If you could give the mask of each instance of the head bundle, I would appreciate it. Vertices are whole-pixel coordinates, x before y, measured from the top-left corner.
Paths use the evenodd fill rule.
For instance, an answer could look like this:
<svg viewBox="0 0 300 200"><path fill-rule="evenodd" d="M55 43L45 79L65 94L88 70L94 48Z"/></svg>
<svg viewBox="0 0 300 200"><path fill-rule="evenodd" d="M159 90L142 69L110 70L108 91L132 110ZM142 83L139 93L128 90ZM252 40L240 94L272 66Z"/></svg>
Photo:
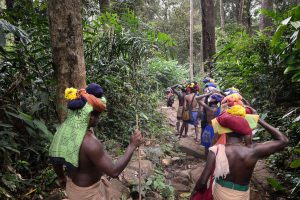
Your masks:
<svg viewBox="0 0 300 200"><path fill-rule="evenodd" d="M68 108L71 110L76 110L81 109L85 106L87 102L96 110L100 112L104 111L106 107L106 100L103 96L103 90L101 86L95 83L92 83L88 85L86 89L82 89L78 90L74 88L67 88L65 91L65 98L69 100L68 104Z"/></svg>

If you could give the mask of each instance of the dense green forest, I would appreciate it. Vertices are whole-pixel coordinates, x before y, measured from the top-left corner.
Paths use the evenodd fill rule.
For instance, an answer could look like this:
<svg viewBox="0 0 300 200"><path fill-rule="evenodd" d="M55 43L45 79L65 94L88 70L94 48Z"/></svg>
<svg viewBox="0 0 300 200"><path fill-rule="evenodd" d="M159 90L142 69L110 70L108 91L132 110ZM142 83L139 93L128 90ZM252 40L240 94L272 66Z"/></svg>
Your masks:
<svg viewBox="0 0 300 200"><path fill-rule="evenodd" d="M241 93L259 112L261 117L273 124L289 137L290 142L288 148L267 158L269 167L277 173L277 179L270 179L270 184L276 193L290 199L296 199L300 194L300 32L300 6L297 0L275 0L268 4L266 0L229 0L213 1L194 1L193 10L193 79L200 83L204 76L212 76L223 90L233 86L239 89ZM97 82L104 88L104 96L108 99L107 112L101 115L101 121L96 132L100 140L119 145L119 154L127 144L135 125L135 112L140 114L141 128L146 137L158 138L168 131L164 118L156 109L164 99L166 88L190 79L189 73L190 21L190 2L177 0L102 1L85 0L78 1L80 22L81 27L86 78L84 82L88 83ZM0 199L45 199L56 186L56 176L47 159L49 146L57 127L61 121L61 115L57 108L57 102L60 80L57 75L61 67L53 45L55 41L53 8L62 1L26 0L0 0L0 90L1 94L0 101L0 159ZM271 138L261 129L256 129L257 133L254 139L262 142ZM67 83L76 83L75 76L65 77ZM207 46L207 32L214 48ZM70 26L75 22L70 19ZM208 9L211 15L206 16Z"/></svg>

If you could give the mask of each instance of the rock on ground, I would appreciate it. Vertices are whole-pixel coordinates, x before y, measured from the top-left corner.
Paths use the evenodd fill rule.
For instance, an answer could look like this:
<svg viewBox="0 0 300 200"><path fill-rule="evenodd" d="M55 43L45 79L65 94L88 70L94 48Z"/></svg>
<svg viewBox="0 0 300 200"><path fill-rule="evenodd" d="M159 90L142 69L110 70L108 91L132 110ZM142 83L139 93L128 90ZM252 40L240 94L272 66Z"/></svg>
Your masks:
<svg viewBox="0 0 300 200"><path fill-rule="evenodd" d="M190 171L190 175L192 183L195 184L200 177L200 174L201 176L203 169L204 171L205 163L202 163L200 164L195 168Z"/></svg>
<svg viewBox="0 0 300 200"><path fill-rule="evenodd" d="M130 190L118 180L117 179L113 179L110 181L110 185L109 189L111 196L112 194L111 198L114 200L117 200L125 198L127 198L125 199L129 198L130 192Z"/></svg>
<svg viewBox="0 0 300 200"><path fill-rule="evenodd" d="M123 173L123 177L125 181L125 183L129 186L138 185L139 181L139 164L137 160L135 161L131 161ZM141 160L141 182L144 183L146 178L147 178L152 175L153 175L154 171L154 167L151 161L147 160Z"/></svg>
<svg viewBox="0 0 300 200"><path fill-rule="evenodd" d="M195 143L194 139L190 137L185 137L187 138L181 138L179 142L179 149L183 152L189 155L191 155L197 158L205 159L205 148L199 144Z"/></svg>

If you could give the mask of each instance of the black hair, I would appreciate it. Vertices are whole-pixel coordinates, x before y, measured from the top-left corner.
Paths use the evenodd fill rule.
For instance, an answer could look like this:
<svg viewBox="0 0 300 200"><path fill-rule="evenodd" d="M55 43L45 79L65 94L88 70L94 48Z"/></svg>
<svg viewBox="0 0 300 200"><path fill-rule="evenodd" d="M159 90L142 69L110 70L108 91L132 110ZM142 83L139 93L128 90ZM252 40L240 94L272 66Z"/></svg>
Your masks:
<svg viewBox="0 0 300 200"><path fill-rule="evenodd" d="M231 132L232 133L228 133L226 134L230 137L245 138L243 137L245 136L239 133Z"/></svg>
<svg viewBox="0 0 300 200"><path fill-rule="evenodd" d="M96 110L94 110L91 112L91 116L96 116L100 114L100 112Z"/></svg>

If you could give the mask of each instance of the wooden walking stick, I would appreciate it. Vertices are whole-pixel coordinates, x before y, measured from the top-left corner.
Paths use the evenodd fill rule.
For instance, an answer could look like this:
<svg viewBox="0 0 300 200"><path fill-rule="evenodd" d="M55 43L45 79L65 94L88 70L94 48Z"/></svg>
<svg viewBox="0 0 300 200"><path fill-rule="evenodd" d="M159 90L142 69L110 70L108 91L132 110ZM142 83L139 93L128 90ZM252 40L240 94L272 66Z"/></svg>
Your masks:
<svg viewBox="0 0 300 200"><path fill-rule="evenodd" d="M140 149L138 146L138 156L139 172L139 200L143 199L141 197L141 156ZM136 129L139 130L139 123L138 114L136 114Z"/></svg>

